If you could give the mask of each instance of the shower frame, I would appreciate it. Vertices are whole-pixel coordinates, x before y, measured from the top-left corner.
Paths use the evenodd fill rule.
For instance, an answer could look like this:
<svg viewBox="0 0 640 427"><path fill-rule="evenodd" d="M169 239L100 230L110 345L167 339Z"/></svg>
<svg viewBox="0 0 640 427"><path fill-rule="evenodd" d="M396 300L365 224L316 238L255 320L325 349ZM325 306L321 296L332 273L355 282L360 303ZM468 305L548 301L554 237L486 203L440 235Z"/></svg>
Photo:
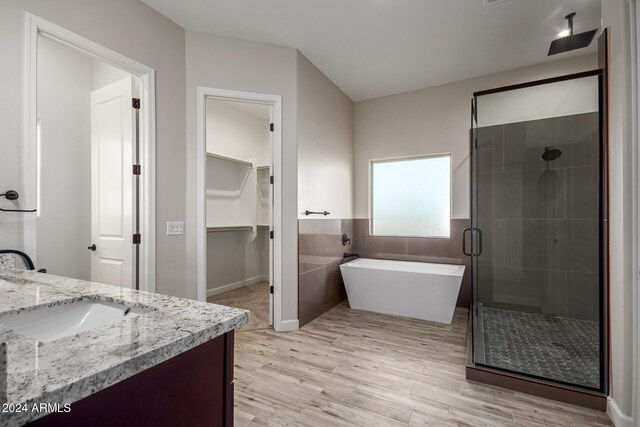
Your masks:
<svg viewBox="0 0 640 427"><path fill-rule="evenodd" d="M470 141L470 201L473 207L474 200L473 167L475 154L474 149L477 133L474 125L478 97L486 95L565 81L594 76L598 76L599 96L600 161L599 180L600 191L599 198L599 209L600 213L599 228L600 243L599 247L600 343L600 390L579 387L518 372L511 371L476 363L474 359L474 309L476 278L472 261L472 290L468 332L468 351L466 369L466 379L471 380L595 409L606 411L606 399L609 383L609 356L608 267L608 193L608 98L607 93L608 85L607 64L608 66L607 29L598 40L598 69L475 92L472 101ZM480 256L475 249L481 249L481 231L471 221L470 235L472 256Z"/></svg>

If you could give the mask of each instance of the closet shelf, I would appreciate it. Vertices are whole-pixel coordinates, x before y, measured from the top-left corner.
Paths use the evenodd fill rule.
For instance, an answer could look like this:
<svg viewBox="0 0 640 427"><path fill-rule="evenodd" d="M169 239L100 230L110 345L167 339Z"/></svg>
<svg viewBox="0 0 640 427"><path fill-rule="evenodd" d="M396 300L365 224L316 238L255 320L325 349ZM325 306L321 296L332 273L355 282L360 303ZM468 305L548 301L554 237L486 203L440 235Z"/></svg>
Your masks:
<svg viewBox="0 0 640 427"><path fill-rule="evenodd" d="M257 168L255 169L262 170L269 170L270 166L268 165L260 165L262 166L257 166Z"/></svg>
<svg viewBox="0 0 640 427"><path fill-rule="evenodd" d="M232 162L241 165L249 167L253 167L253 165L251 162L234 158L221 155L213 153L207 152L207 157L210 158Z"/></svg>
<svg viewBox="0 0 640 427"><path fill-rule="evenodd" d="M270 227L270 226L266 224L259 224L258 223L257 228L262 229L266 229L264 228L269 229Z"/></svg>
<svg viewBox="0 0 640 427"><path fill-rule="evenodd" d="M219 232L242 231L253 231L253 227L250 225L233 225L229 226L208 226L207 229L207 233L215 232Z"/></svg>

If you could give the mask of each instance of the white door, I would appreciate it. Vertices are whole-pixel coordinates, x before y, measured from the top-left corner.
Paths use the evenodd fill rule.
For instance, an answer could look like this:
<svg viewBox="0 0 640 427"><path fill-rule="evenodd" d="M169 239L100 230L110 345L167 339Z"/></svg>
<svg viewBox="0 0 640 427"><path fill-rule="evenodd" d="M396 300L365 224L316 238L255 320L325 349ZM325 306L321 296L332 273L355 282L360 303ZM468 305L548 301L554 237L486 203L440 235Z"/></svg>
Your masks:
<svg viewBox="0 0 640 427"><path fill-rule="evenodd" d="M92 240L88 249L92 251L91 270L91 281L131 288L135 288L134 271L134 262L135 246L132 241L134 230L134 183L132 171L136 139L136 110L132 107L133 77L126 78L91 92L91 232Z"/></svg>

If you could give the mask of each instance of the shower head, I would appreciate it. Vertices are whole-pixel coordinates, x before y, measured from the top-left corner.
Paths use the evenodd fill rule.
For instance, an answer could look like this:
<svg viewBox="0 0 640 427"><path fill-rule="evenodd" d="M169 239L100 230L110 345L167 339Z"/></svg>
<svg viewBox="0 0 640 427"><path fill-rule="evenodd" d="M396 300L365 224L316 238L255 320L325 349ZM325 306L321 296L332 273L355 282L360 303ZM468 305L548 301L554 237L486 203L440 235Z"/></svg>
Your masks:
<svg viewBox="0 0 640 427"><path fill-rule="evenodd" d="M542 160L547 161L551 161L556 159L560 157L562 153L563 152L559 149L550 147L545 147L544 153L541 156Z"/></svg>
<svg viewBox="0 0 640 427"><path fill-rule="evenodd" d="M597 31L597 29L592 30L577 34L574 34L573 23L573 19L576 14L575 12L569 14L564 18L568 20L569 31L569 35L552 41L549 49L548 56L588 47L592 41Z"/></svg>

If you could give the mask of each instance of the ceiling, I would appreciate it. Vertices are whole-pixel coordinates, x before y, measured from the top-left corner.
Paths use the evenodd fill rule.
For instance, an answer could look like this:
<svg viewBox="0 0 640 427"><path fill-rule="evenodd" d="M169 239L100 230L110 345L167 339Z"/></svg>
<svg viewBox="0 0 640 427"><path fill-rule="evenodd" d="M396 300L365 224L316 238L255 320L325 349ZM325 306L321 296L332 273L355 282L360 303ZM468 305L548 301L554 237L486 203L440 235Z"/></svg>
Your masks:
<svg viewBox="0 0 640 427"><path fill-rule="evenodd" d="M563 17L570 12L577 12L575 23L576 33L600 26L600 0L504 0L485 7L482 0L166 0L142 0L147 4L185 28L190 30L297 48L352 99L356 101L443 84L596 51L594 42L589 48L550 57L546 56L550 43L567 24Z"/></svg>

